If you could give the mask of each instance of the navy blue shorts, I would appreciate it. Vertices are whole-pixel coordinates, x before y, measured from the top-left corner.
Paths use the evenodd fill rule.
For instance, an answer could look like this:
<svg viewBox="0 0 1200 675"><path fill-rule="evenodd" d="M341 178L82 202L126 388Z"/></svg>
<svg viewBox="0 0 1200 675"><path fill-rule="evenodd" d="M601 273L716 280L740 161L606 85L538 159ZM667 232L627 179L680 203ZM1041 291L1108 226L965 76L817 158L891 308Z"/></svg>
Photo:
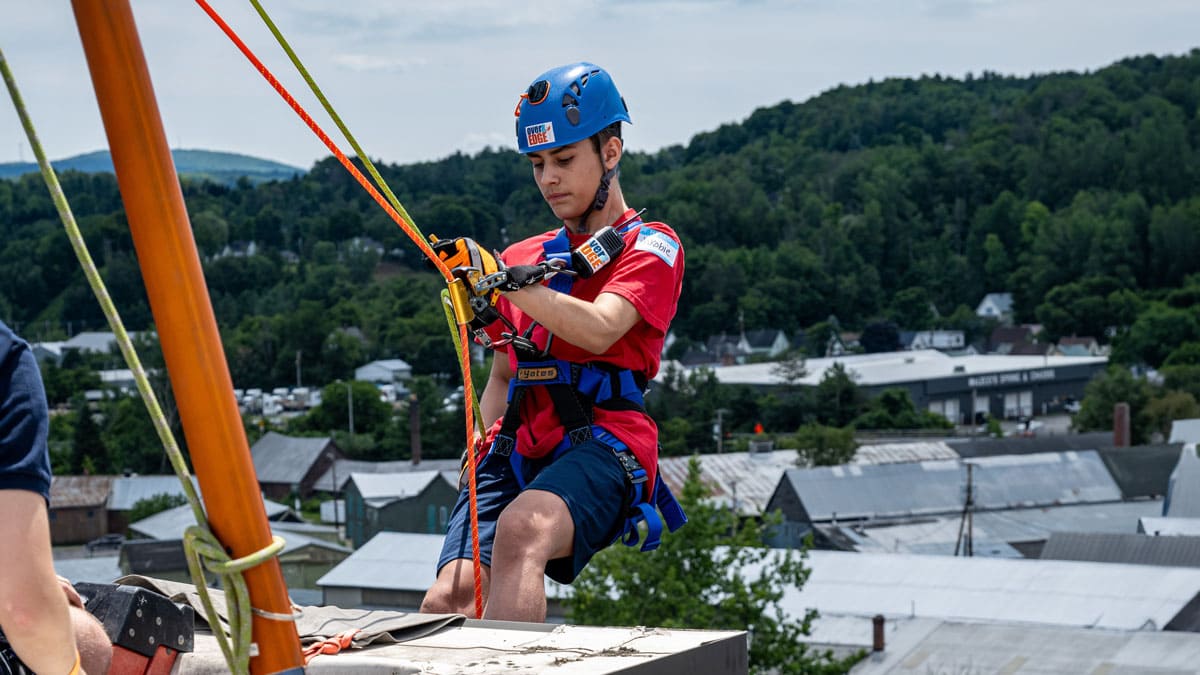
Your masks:
<svg viewBox="0 0 1200 675"><path fill-rule="evenodd" d="M564 500L573 519L575 530L572 556L548 561L546 575L560 583L571 583L594 555L614 541L625 519L626 475L613 450L599 441L591 440L576 446L553 461L524 460L527 475L536 474L525 488L551 492ZM520 492L510 459L489 453L477 471L477 498L481 563L490 567L497 520L503 510ZM472 559L472 552L468 488L464 487L452 511L437 570L456 559Z"/></svg>

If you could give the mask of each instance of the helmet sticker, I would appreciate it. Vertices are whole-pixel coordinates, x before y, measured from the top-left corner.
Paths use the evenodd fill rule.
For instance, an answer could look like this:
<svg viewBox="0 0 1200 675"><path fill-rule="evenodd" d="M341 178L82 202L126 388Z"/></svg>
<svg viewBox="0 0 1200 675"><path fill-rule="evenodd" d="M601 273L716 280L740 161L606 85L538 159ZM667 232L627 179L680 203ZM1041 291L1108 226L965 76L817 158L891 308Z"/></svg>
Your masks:
<svg viewBox="0 0 1200 675"><path fill-rule="evenodd" d="M525 127L526 144L530 147L552 143L555 141L554 131L552 122L546 122Z"/></svg>

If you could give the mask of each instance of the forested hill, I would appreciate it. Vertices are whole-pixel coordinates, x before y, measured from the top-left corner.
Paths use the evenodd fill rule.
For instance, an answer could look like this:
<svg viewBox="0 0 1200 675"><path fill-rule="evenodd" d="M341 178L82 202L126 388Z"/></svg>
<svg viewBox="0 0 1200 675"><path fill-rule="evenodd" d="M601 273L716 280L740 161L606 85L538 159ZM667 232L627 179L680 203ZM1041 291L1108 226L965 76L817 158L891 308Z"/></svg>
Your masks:
<svg viewBox="0 0 1200 675"><path fill-rule="evenodd" d="M697 135L687 146L627 155L620 175L629 202L680 232L688 255L684 295L675 324L677 334L696 340L739 328L812 329L834 315L845 329L888 318L906 329L949 327L978 329L971 310L987 291L1013 291L1019 319L1044 323L1049 338L1071 333L1115 340L1118 358L1161 365L1179 346L1200 340L1200 265L1200 49L1185 56L1131 58L1088 74L901 79L834 89L803 103L787 102L755 111L744 122ZM250 386L292 382L296 352L321 376L339 377L363 357L402 356L420 369L453 370L453 359L436 295L438 278L421 264L413 246L334 160L328 159L289 181L227 186L185 180L185 192L236 379ZM422 230L443 235L467 234L493 247L554 224L532 183L527 162L511 151L492 151L381 169ZM61 330L64 321L103 326L39 179L0 181L0 313L33 332ZM66 173L64 185L128 321L139 329L149 320L112 176ZM257 255L218 257L228 244L256 241ZM382 255L363 239L382 243Z"/></svg>
<svg viewBox="0 0 1200 675"><path fill-rule="evenodd" d="M257 182L268 180L285 180L296 174L302 174L304 170L274 161L233 153L198 150L177 149L171 151L177 173L187 178L204 179L232 185L242 178ZM113 172L113 163L108 150L102 150L56 160L50 162L57 172L75 170L88 173ZM39 171L37 164L30 162L0 163L0 178L11 178Z"/></svg>

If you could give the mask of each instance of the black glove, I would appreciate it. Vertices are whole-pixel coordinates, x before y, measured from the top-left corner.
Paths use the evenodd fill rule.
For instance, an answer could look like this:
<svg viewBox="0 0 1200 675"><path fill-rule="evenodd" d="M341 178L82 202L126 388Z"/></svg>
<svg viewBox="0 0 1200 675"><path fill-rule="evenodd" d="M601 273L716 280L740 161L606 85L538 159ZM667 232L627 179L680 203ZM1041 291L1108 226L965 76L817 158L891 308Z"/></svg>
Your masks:
<svg viewBox="0 0 1200 675"><path fill-rule="evenodd" d="M549 276L560 271L548 263L540 263L531 265L518 265L501 268L504 275L494 286L495 290L507 292L516 291L528 286L539 283Z"/></svg>

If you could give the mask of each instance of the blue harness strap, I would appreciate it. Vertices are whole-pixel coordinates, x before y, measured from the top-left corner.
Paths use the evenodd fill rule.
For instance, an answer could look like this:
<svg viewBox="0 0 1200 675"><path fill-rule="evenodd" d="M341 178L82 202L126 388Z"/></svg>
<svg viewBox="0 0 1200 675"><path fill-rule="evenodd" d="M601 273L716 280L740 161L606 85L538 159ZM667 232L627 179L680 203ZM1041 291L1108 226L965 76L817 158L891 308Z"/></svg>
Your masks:
<svg viewBox="0 0 1200 675"><path fill-rule="evenodd" d="M644 410L643 391L645 384L634 372L598 363L578 364L550 357L549 345L539 354L531 354L514 343L513 347L517 356L517 370L509 384L506 413L488 454L509 458L520 490L527 486L527 468L525 459L516 449L516 432L520 425L520 401L528 387L543 386L547 388L564 428L564 438L554 450L547 465L575 446L593 438L612 450L625 471L627 480L627 516L616 538L628 546L637 546L640 536L639 523L646 522L647 532L640 549L647 552L659 546L664 525L672 533L688 521L678 502L658 475L651 490L646 489L648 474L625 443L605 429L592 423L592 406L614 410ZM569 267L571 254L569 238L565 227L543 245L546 260L564 259ZM573 284L573 275L557 274L548 281L552 290L569 294ZM642 225L637 218L618 229L623 234Z"/></svg>

